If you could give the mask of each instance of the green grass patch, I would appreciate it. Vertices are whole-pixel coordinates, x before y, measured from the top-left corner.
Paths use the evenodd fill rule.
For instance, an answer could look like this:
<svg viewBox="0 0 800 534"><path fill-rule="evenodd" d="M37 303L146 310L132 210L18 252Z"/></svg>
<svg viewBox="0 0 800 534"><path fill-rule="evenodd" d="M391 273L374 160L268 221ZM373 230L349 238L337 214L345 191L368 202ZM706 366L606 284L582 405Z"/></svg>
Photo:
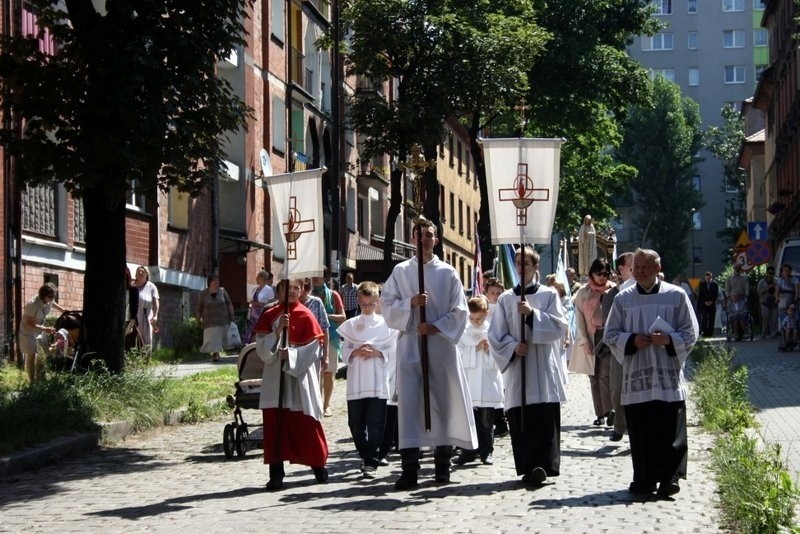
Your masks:
<svg viewBox="0 0 800 534"><path fill-rule="evenodd" d="M124 373L112 374L99 367L85 374L48 372L42 379L29 387L24 374L11 365L3 365L0 372L0 428L11 430L0 433L0 453L7 453L73 432L93 429L96 422L124 420L132 424L134 429L140 431L162 424L169 413L180 408L188 407L187 420L195 422L222 412L228 408L222 402L209 406L209 401L223 398L232 391L237 376L235 367L226 367L180 379L173 379L139 360L130 359Z"/></svg>
<svg viewBox="0 0 800 534"><path fill-rule="evenodd" d="M717 436L712 454L713 467L720 492L720 504L723 526L733 532L763 533L786 532L800 532L794 522L795 506L800 495L780 458L780 448L771 444L760 448L756 439L748 436L747 429L755 424L752 407L748 400L748 371L746 367L733 365L734 352L728 347L699 342L692 355L691 371L695 403L700 413L700 422L703 427Z"/></svg>

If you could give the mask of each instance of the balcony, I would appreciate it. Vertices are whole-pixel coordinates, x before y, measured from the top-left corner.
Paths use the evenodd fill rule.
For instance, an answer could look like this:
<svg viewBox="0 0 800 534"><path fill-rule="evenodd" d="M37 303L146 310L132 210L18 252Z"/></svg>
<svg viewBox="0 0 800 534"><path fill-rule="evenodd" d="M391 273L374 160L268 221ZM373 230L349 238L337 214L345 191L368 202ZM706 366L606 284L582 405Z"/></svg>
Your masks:
<svg viewBox="0 0 800 534"><path fill-rule="evenodd" d="M364 95L377 95L384 96L385 94L383 81L363 76L358 76L356 84L356 93Z"/></svg>

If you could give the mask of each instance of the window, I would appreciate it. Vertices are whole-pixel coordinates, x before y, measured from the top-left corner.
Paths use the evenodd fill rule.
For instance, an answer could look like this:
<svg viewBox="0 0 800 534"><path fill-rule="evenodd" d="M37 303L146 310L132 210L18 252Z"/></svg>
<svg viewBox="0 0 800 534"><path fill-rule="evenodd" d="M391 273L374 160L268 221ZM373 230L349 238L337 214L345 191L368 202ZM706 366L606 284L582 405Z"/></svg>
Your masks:
<svg viewBox="0 0 800 534"><path fill-rule="evenodd" d="M703 248L701 247L693 247L693 260L694 264L702 264L703 262Z"/></svg>
<svg viewBox="0 0 800 534"><path fill-rule="evenodd" d="M690 14L696 14L697 12L697 0L688 0L687 3L687 12Z"/></svg>
<svg viewBox="0 0 800 534"><path fill-rule="evenodd" d="M701 212L697 211L695 211L692 215L692 229L695 230L701 230L702 228L702 221Z"/></svg>
<svg viewBox="0 0 800 534"><path fill-rule="evenodd" d="M86 232L85 217L83 201L81 198L72 197L73 203L73 238L75 242L85 243L86 239Z"/></svg>
<svg viewBox="0 0 800 534"><path fill-rule="evenodd" d="M466 229L466 237L469 239L473 238L472 237L472 228L471 224L472 216L471 208L467 205L466 212L466 222L467 220Z"/></svg>
<svg viewBox="0 0 800 534"><path fill-rule="evenodd" d="M439 207L440 215L443 225L446 221L446 203L445 190L443 185L440 185L439 192Z"/></svg>
<svg viewBox="0 0 800 534"><path fill-rule="evenodd" d="M696 50L698 47L698 33L695 31L690 31L687 35L687 48L690 50Z"/></svg>
<svg viewBox="0 0 800 534"><path fill-rule="evenodd" d="M765 8L765 4L763 0L753 0L753 10L756 11L763 11Z"/></svg>
<svg viewBox="0 0 800 534"><path fill-rule="evenodd" d="M724 84L741 84L745 83L745 66L724 66Z"/></svg>
<svg viewBox="0 0 800 534"><path fill-rule="evenodd" d="M285 39L284 18L284 7L286 4L285 0L271 0L271 32L274 37L282 43Z"/></svg>
<svg viewBox="0 0 800 534"><path fill-rule="evenodd" d="M759 81L762 73L768 68L768 65L764 64L756 64L754 67L754 80Z"/></svg>
<svg viewBox="0 0 800 534"><path fill-rule="evenodd" d="M145 198L143 194L136 191L137 184L136 180L131 180L131 187L127 201L127 208L142 211L144 211L145 207Z"/></svg>
<svg viewBox="0 0 800 534"><path fill-rule="evenodd" d="M647 36L642 38L642 51L673 50L673 33L659 33L652 36Z"/></svg>
<svg viewBox="0 0 800 534"><path fill-rule="evenodd" d="M459 233L460 235L464 235L463 212L463 203L462 199L458 199L458 221Z"/></svg>
<svg viewBox="0 0 800 534"><path fill-rule="evenodd" d="M272 102L272 147L282 154L286 152L286 112L285 105L282 99L273 95Z"/></svg>
<svg viewBox="0 0 800 534"><path fill-rule="evenodd" d="M60 216L57 185L42 184L28 187L22 192L22 226L24 231L31 232L43 237L58 238L58 220Z"/></svg>
<svg viewBox="0 0 800 534"><path fill-rule="evenodd" d="M451 229L455 229L455 197L453 192L449 193L450 217L450 225Z"/></svg>
<svg viewBox="0 0 800 534"><path fill-rule="evenodd" d="M743 48L745 45L745 34L744 30L723 30L723 48Z"/></svg>
<svg viewBox="0 0 800 534"><path fill-rule="evenodd" d="M452 169L454 166L454 141L452 132L449 132L448 137L449 162L449 165Z"/></svg>
<svg viewBox="0 0 800 534"><path fill-rule="evenodd" d="M767 29L763 28L754 29L753 34L753 47L766 47L768 44L768 33Z"/></svg>
<svg viewBox="0 0 800 534"><path fill-rule="evenodd" d="M461 140L457 141L457 156L458 162L457 171L459 175L463 175L463 154L462 145Z"/></svg>
<svg viewBox="0 0 800 534"><path fill-rule="evenodd" d="M173 187L169 189L168 198L168 221L170 226L180 229L188 229L189 225L188 217L189 213L189 195Z"/></svg>
<svg viewBox="0 0 800 534"><path fill-rule="evenodd" d="M688 86L700 86L700 72L699 68L694 67L688 69Z"/></svg>
<svg viewBox="0 0 800 534"><path fill-rule="evenodd" d="M26 36L30 36L34 37L38 36L40 29L38 22L40 10L29 2L23 2L22 7L21 21L22 27L22 34ZM40 52L50 55L54 55L56 51L56 46L52 35L49 29L44 28L43 33L38 39L38 48Z"/></svg>
<svg viewBox="0 0 800 534"><path fill-rule="evenodd" d="M722 0L722 4L723 12L735 12L744 11L744 6L745 0Z"/></svg>
<svg viewBox="0 0 800 534"><path fill-rule="evenodd" d="M654 0L655 10L654 15L668 15L672 13L671 4L671 0Z"/></svg>
<svg viewBox="0 0 800 534"><path fill-rule="evenodd" d="M675 70L670 68L665 68L663 69L652 69L651 73L653 77L660 76L669 81L675 83Z"/></svg>

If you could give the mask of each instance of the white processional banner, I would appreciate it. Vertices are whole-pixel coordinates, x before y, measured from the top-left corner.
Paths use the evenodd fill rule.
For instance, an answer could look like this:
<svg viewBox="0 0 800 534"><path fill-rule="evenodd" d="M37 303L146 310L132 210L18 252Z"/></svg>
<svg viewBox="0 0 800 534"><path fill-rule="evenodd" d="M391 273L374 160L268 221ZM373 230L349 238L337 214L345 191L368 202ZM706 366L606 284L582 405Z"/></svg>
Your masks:
<svg viewBox="0 0 800 534"><path fill-rule="evenodd" d="M284 254L284 264L280 274L280 279L322 276L324 271L324 250L321 191L322 187L321 181L323 169L310 170L272 176L266 179L271 201L273 222L282 242Z"/></svg>
<svg viewBox="0 0 800 534"><path fill-rule="evenodd" d="M491 240L493 244L550 244L558 198L559 184L560 150L563 139L520 138L503 138L499 139L481 139L485 162L491 226Z"/></svg>

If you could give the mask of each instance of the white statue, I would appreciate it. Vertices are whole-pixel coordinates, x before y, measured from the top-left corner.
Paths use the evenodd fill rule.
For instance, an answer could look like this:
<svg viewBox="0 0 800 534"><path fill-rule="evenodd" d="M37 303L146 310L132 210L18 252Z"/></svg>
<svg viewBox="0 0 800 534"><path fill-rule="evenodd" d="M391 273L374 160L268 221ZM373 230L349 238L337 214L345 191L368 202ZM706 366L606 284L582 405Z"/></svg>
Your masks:
<svg viewBox="0 0 800 534"><path fill-rule="evenodd" d="M596 232L590 215L586 215L582 224L579 229L578 236L578 272L579 276L588 275L589 269L592 263L597 257L597 253Z"/></svg>

